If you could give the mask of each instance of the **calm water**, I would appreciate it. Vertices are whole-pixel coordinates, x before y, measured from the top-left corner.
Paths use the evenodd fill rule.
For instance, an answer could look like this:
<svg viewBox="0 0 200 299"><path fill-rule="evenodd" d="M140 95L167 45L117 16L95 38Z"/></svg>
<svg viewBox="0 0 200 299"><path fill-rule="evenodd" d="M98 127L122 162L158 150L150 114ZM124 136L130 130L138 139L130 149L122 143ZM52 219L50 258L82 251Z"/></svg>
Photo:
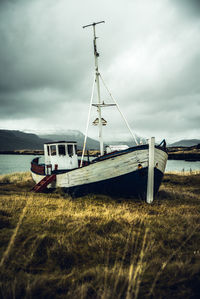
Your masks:
<svg viewBox="0 0 200 299"><path fill-rule="evenodd" d="M36 157L37 156L31 155L0 155L0 174L5 174L17 172L22 172L29 171L30 169L30 164L32 159ZM183 171L184 168L184 171L196 170L200 170L200 161L195 162L191 162L175 160L168 160L167 164L166 171ZM42 155L39 161L43 162L44 161L44 157Z"/></svg>
<svg viewBox="0 0 200 299"><path fill-rule="evenodd" d="M0 175L3 174L5 174L17 172L25 172L30 170L30 164L33 158L38 157L34 155L0 155Z"/></svg>
<svg viewBox="0 0 200 299"><path fill-rule="evenodd" d="M166 171L193 171L200 170L200 161L192 162L190 162L182 160L168 160L167 162Z"/></svg>

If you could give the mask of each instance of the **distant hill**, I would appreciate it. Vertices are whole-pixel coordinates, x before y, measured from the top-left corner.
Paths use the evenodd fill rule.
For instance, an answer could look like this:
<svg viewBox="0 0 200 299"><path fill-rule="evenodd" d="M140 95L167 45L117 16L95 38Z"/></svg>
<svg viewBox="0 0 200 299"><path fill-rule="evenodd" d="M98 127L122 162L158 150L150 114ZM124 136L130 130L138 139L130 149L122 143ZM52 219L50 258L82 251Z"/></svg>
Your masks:
<svg viewBox="0 0 200 299"><path fill-rule="evenodd" d="M181 146L186 147L194 146L195 145L200 144L200 140L198 139L191 139L187 140L181 140L176 142L169 145L171 147Z"/></svg>
<svg viewBox="0 0 200 299"><path fill-rule="evenodd" d="M129 138L128 141L126 138L125 140L113 141L112 140L104 143L106 144L104 145L128 145L130 147L135 146L137 145L135 141L134 142L133 138ZM138 136L136 135L135 137L137 141L138 144L145 144L147 143L147 139L143 138L144 137Z"/></svg>
<svg viewBox="0 0 200 299"><path fill-rule="evenodd" d="M83 147L84 139L84 134L79 131L75 130L69 130L64 132L51 134L42 135L38 135L30 133L26 133L21 131L15 130L0 130L0 151L10 151L26 149L34 150L38 150L43 149L43 147L44 143L48 142L57 141L76 141L79 149ZM89 137L87 139L87 149L94 149L94 150L99 148L99 142Z"/></svg>
<svg viewBox="0 0 200 299"><path fill-rule="evenodd" d="M39 135L39 137L44 139L44 138L51 141L76 141L77 143L78 148L82 148L83 146L85 135L81 132L77 130L67 130L67 131L51 134L47 134ZM89 137L87 139L87 149L99 149L99 142Z"/></svg>
<svg viewBox="0 0 200 299"><path fill-rule="evenodd" d="M79 148L83 148L84 138L85 135L81 132L77 130L67 130L67 131L60 133L49 134L45 134L39 135L39 137L55 141L61 140L72 141L76 141L78 145ZM136 144L132 139L124 141L123 140L119 141L104 141L104 145L123 145L125 144L129 146L129 147L137 145ZM90 149L95 149L95 150L99 149L99 141L96 140L89 137L87 139L87 148ZM141 140L145 143L146 143L146 140L145 139L140 137L136 137L139 144Z"/></svg>
<svg viewBox="0 0 200 299"><path fill-rule="evenodd" d="M25 149L29 149L33 150L38 149L43 149L43 144L48 140L40 138L37 135L29 133L25 133L20 131L10 130L0 130L0 151L9 151Z"/></svg>
<svg viewBox="0 0 200 299"><path fill-rule="evenodd" d="M84 134L77 130L69 130L52 134L48 134L38 135L30 133L26 133L21 131L15 130L4 130L0 129L0 151L10 151L27 149L34 150L43 150L43 144L47 142L58 141L76 141L79 149L83 147L84 139ZM179 146L188 147L200 144L200 139L191 139L189 140L181 140L169 145L170 147L174 147ZM87 149L95 149L93 150L99 149L99 142L89 137L87 139ZM126 144L129 146L135 146L134 142L129 140L130 141L126 141L106 142L103 144ZM139 143L139 136L138 141Z"/></svg>

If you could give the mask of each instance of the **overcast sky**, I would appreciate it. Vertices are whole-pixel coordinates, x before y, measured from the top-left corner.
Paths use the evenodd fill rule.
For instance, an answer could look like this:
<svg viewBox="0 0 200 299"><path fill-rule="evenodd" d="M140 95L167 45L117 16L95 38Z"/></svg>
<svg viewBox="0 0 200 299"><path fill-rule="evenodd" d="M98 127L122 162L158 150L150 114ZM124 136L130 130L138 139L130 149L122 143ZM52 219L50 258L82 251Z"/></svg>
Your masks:
<svg viewBox="0 0 200 299"><path fill-rule="evenodd" d="M92 27L83 30L83 25L104 20L106 24L101 24L96 27L99 57L99 69L103 78L127 119L133 131L138 135L146 137L155 136L158 141L164 138L169 142L181 139L200 138L200 0L83 0L0 0L0 128L22 130L27 132L42 133L71 129L79 130L84 133L85 129L94 73L94 62L92 44ZM105 108L101 115L109 122L104 131L106 139L129 136L126 128L118 112L110 108ZM91 127L88 132L90 137L97 138L97 128ZM108 95L102 87L102 97L105 102L111 102ZM91 122L96 118L94 109L91 118Z"/></svg>

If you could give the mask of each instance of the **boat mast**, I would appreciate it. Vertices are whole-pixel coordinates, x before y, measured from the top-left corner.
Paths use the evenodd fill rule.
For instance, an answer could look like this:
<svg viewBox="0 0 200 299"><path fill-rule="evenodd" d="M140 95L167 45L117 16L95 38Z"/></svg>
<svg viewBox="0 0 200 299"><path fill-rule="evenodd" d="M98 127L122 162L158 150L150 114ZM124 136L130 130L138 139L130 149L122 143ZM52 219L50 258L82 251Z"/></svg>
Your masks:
<svg viewBox="0 0 200 299"><path fill-rule="evenodd" d="M96 38L97 40L95 28L96 25L101 23L105 23L106 22L103 21L91 24L82 27L85 28L91 26L93 26L93 37L94 35L93 43L94 49L95 67L95 80L97 88L98 104L96 105L99 118L98 117L99 134L100 150L100 154L102 155L104 154L104 150L102 132L102 124L101 107L102 103L101 102L100 85L99 82L99 78L100 74L98 68L98 60L99 54L97 51Z"/></svg>

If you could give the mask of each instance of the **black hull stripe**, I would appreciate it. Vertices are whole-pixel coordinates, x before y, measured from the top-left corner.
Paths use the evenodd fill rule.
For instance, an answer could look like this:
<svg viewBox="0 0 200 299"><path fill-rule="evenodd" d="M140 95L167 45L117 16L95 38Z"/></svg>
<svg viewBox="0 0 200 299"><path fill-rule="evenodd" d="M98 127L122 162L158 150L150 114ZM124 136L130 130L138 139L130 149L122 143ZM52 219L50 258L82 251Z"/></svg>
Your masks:
<svg viewBox="0 0 200 299"><path fill-rule="evenodd" d="M138 197L144 199L146 198L148 172L148 168L143 168L127 174L97 182L67 188L63 188L66 192L76 197L85 195L90 193L99 194L103 194L115 196ZM154 195L158 192L163 176L162 172L156 168L154 170Z"/></svg>

